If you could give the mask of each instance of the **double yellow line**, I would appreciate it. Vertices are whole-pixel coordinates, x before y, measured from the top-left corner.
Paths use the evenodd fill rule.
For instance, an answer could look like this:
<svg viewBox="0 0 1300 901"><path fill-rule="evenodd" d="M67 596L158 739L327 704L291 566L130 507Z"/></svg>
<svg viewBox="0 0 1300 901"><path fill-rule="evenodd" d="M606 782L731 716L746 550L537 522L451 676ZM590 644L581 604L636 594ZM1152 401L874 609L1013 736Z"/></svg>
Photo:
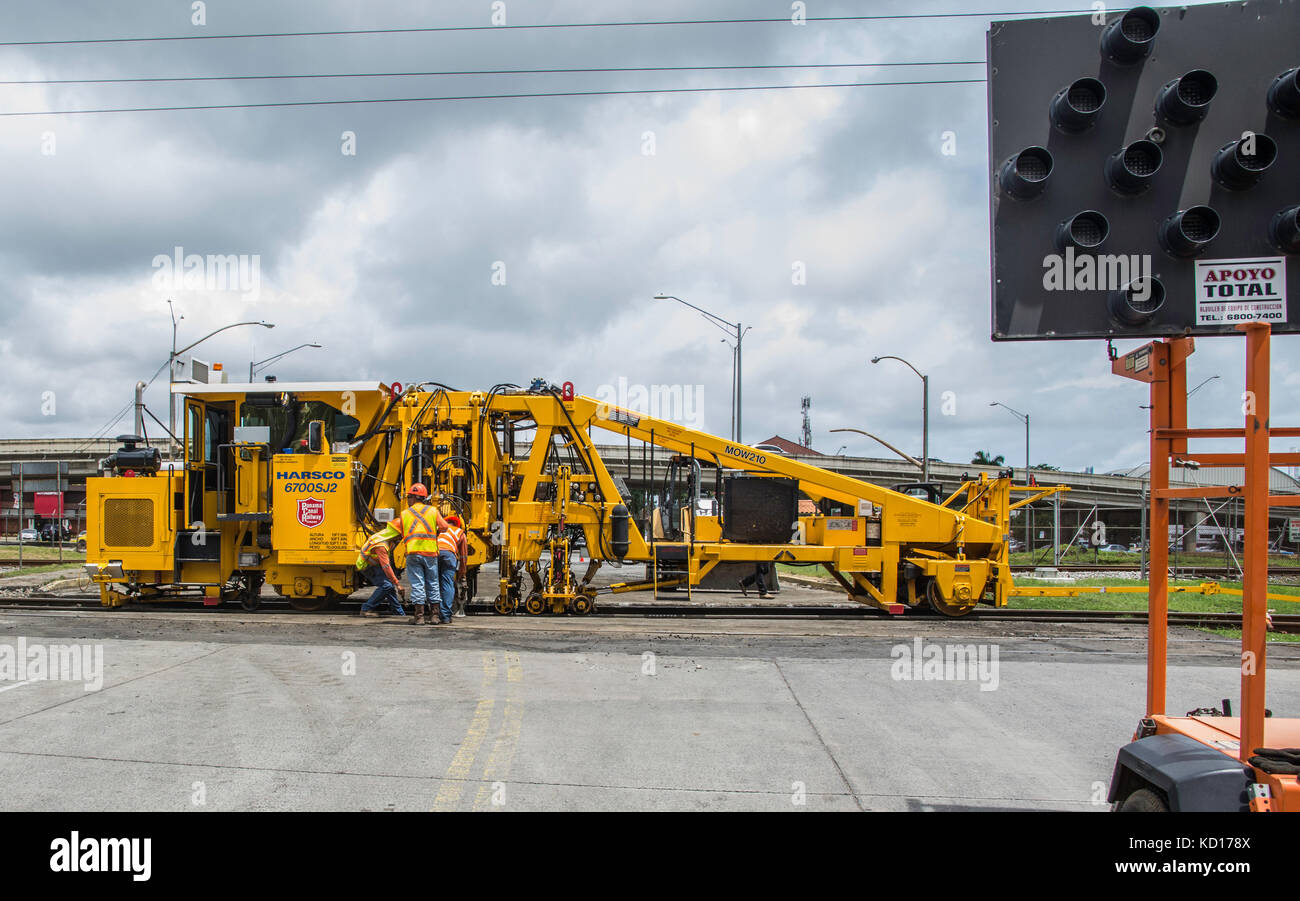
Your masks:
<svg viewBox="0 0 1300 901"><path fill-rule="evenodd" d="M479 697L465 735L443 778L433 807L434 811L452 811L460 808L466 784L475 780L480 784L473 802L473 810L496 810L509 804L506 783L521 732L524 704L522 696L523 668L517 653L508 651L501 654L505 667L505 698L494 741L477 780L471 778L479 752L488 737L501 686L498 680L500 663L497 652L487 651L482 654L482 680Z"/></svg>

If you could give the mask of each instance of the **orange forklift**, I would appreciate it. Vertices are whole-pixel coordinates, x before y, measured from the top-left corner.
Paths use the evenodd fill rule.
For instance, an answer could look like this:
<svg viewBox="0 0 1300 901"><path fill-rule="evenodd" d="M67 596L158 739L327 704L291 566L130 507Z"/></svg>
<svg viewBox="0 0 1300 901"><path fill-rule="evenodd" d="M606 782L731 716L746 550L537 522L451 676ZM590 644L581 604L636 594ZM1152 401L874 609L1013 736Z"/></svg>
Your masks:
<svg viewBox="0 0 1300 901"><path fill-rule="evenodd" d="M1151 543L1146 712L1131 742L1119 750L1107 798L1118 811L1300 811L1300 719L1274 717L1265 707L1269 507L1300 506L1300 496L1269 496L1269 466L1300 464L1300 453L1270 453L1269 436L1300 438L1300 428L1270 428L1269 413L1270 325L1255 321L1237 326L1246 333L1246 393L1243 398L1244 428L1188 428L1186 360L1195 348L1191 337L1154 341L1119 358L1112 352L1113 373L1151 384L1150 503ZM1168 578L1168 547L1159 537L1168 532L1170 499L1235 496L1245 498L1245 531L1240 711L1235 717L1227 700L1223 709L1198 709L1180 717L1166 713ZM1242 466L1244 475L1241 486L1169 487L1169 465ZM1244 453L1197 453L1188 451L1189 439L1244 438Z"/></svg>

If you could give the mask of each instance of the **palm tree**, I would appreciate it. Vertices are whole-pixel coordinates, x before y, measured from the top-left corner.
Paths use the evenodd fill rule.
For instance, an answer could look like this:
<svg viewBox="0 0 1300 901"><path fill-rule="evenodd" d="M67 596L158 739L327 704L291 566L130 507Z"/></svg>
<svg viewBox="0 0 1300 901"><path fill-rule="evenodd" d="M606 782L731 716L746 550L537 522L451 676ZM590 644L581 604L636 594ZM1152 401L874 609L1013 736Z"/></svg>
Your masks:
<svg viewBox="0 0 1300 901"><path fill-rule="evenodd" d="M979 449L970 463L974 464L996 466L1004 465L1005 459L1003 455L999 455L995 457L990 457L989 453Z"/></svg>

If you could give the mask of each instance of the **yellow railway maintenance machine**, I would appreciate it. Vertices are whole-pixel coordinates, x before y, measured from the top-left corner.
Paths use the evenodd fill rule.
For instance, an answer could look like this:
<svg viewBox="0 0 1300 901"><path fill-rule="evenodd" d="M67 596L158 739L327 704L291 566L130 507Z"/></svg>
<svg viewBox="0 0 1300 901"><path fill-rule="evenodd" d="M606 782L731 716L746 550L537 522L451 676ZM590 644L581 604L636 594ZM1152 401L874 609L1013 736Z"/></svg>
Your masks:
<svg viewBox="0 0 1300 901"><path fill-rule="evenodd" d="M406 487L419 480L467 526L472 597L479 567L495 561L499 572L494 605L498 613L590 613L598 595L591 581L602 563L647 563L646 578L603 589L617 591L693 588L722 563L783 562L823 566L854 600L896 614L925 603L947 616L962 616L981 603L1004 607L1013 591L1007 547L1011 511L1060 489L1012 486L1010 472L968 480L945 498L930 484L892 490L582 397L535 380L528 390L507 384L471 393L428 382L395 393L380 383L289 383L176 386L184 396L184 461L167 468L152 450L129 444L104 461L105 476L88 480L88 567L105 604L200 595L210 605L233 599L254 610L264 582L301 610L319 609L359 588L354 562L361 540L400 513ZM632 521L633 495L598 454L590 433L593 427L644 443L643 474L654 474L656 449L666 477L643 524ZM572 542L581 531L592 560L581 580L571 571ZM800 494L817 502L817 513L796 515ZM712 507L699 503L706 490L721 502Z"/></svg>

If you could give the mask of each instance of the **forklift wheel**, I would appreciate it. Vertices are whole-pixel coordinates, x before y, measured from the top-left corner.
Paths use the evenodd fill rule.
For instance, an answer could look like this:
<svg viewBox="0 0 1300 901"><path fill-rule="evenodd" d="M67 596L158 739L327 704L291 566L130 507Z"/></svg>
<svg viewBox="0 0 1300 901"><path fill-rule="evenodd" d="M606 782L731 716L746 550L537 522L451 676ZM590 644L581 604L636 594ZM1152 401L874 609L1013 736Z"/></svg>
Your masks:
<svg viewBox="0 0 1300 901"><path fill-rule="evenodd" d="M1159 794L1149 789L1138 789L1130 794L1116 809L1121 812L1169 812L1169 808L1166 802Z"/></svg>

